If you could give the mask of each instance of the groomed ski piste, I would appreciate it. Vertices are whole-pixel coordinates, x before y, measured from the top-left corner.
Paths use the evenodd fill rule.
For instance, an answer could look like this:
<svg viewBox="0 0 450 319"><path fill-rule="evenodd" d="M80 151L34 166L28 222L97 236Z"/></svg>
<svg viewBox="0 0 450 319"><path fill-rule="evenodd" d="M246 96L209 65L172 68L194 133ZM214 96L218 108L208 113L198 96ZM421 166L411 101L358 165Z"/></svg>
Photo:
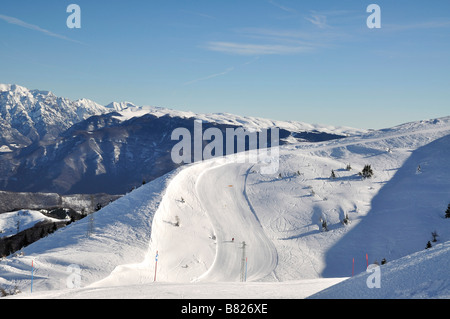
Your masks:
<svg viewBox="0 0 450 319"><path fill-rule="evenodd" d="M405 298L450 298L450 220L443 217L450 201L450 117L410 123L330 142L293 144L279 148L279 169L274 174L263 174L267 162L249 162L247 153L204 161L182 167L133 191L94 214L24 248L22 254L5 258L0 263L0 287L18 287L21 293L6 298L101 299L105 298L192 299ZM388 262L380 267L380 288L369 288L367 283L372 273L366 271L368 264L381 263L383 258ZM365 165L371 165L375 176L365 179L358 175ZM433 231L439 235L432 248L425 249ZM332 169L337 177L331 179ZM327 230L323 229L323 220L327 225Z"/></svg>

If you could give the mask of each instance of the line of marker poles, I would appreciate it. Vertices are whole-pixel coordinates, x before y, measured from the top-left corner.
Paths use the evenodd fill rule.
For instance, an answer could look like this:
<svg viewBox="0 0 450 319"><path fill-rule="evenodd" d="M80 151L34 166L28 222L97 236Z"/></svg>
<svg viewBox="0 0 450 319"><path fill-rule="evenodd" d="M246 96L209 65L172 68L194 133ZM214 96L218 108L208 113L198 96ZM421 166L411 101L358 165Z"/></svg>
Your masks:
<svg viewBox="0 0 450 319"><path fill-rule="evenodd" d="M353 258L352 265L352 278L354 275L354 270L355 262L355 258ZM366 252L366 257L367 269L369 266L368 255Z"/></svg>
<svg viewBox="0 0 450 319"><path fill-rule="evenodd" d="M155 258L155 267L154 282L156 282L157 276L157 269L159 253L157 250ZM33 288L34 270L34 262L32 259L31 268L31 293L33 292ZM245 269L245 281L247 280L248 264L248 259L246 256ZM352 278L354 275L354 270L355 260L353 257L352 266ZM367 268L369 267L368 260L368 254L366 254L366 258Z"/></svg>

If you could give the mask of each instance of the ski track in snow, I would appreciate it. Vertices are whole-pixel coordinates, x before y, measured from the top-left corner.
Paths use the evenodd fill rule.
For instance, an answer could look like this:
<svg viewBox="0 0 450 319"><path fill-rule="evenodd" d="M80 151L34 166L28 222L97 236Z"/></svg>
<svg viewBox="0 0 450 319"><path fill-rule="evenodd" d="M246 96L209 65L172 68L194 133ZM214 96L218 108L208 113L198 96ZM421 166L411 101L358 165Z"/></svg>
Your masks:
<svg viewBox="0 0 450 319"><path fill-rule="evenodd" d="M266 235L245 193L247 177L250 168L237 164L227 164L207 170L199 176L196 188L197 195L200 199L203 208L207 213L213 225L217 239L217 252L213 266L198 280L205 281L239 281L242 273L246 268L244 260L248 261L247 266L247 279L253 281L261 279L272 273L277 264L277 252L272 242ZM217 192L210 192L213 188ZM206 194L213 196L204 196Z"/></svg>

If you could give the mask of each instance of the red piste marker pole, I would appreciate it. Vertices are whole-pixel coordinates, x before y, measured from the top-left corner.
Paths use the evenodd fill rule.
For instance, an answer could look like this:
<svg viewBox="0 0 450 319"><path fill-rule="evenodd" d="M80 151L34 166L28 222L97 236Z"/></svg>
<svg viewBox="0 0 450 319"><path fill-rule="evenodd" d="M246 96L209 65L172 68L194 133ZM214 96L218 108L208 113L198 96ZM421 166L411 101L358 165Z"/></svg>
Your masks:
<svg viewBox="0 0 450 319"><path fill-rule="evenodd" d="M354 275L354 266L355 260L353 257L352 270L352 278Z"/></svg>
<svg viewBox="0 0 450 319"><path fill-rule="evenodd" d="M156 252L155 261L155 269L154 282L156 282L157 268L158 259L159 255L158 251Z"/></svg>
<svg viewBox="0 0 450 319"><path fill-rule="evenodd" d="M366 255L367 269L369 267L368 256L368 254L366 254Z"/></svg>

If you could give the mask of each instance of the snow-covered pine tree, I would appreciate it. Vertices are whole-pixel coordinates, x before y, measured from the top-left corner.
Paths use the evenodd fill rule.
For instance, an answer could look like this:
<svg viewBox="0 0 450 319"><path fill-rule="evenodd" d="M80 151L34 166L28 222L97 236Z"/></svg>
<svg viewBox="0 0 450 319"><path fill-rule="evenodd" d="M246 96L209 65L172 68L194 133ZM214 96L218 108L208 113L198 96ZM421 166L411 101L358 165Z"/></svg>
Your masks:
<svg viewBox="0 0 450 319"><path fill-rule="evenodd" d="M331 175L331 179L335 179L336 178L336 174L335 174L334 170L332 170Z"/></svg>
<svg viewBox="0 0 450 319"><path fill-rule="evenodd" d="M319 221L320 222L322 227L322 231L324 232L328 231L328 225L326 219L322 218L320 218Z"/></svg>
<svg viewBox="0 0 450 319"><path fill-rule="evenodd" d="M371 165L365 165L362 171L358 174L364 178L371 178L373 175L373 169L372 171Z"/></svg>

